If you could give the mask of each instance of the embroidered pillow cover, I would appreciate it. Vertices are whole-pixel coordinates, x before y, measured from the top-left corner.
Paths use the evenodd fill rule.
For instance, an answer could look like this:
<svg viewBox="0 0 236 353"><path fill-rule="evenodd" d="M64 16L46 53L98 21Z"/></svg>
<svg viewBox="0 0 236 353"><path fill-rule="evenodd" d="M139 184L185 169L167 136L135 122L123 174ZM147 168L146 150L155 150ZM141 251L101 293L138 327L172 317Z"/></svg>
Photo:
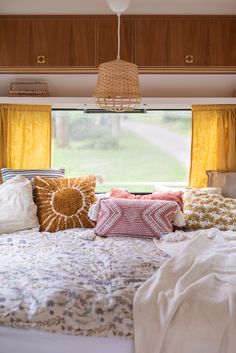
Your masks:
<svg viewBox="0 0 236 353"><path fill-rule="evenodd" d="M184 199L184 212L186 224L186 228L192 230L213 228L213 227L217 228L221 230L229 230L236 231L236 200L228 198L225 198L222 196L214 194L208 194L204 192L198 191L190 190L185 192Z"/></svg>
<svg viewBox="0 0 236 353"><path fill-rule="evenodd" d="M112 189L110 193L110 197L117 198L131 199L148 200L160 200L173 201L177 202L181 210L183 210L183 202L182 193L181 191L171 192L159 193L140 195L132 194L125 190L119 189Z"/></svg>
<svg viewBox="0 0 236 353"><path fill-rule="evenodd" d="M82 227L86 228L93 227L94 223L88 218L88 211L92 203L95 203L95 198L96 176L91 175L84 177L67 179L67 178L52 179L41 177L36 177L35 179L36 191L35 189L36 197L36 203L38 207L38 215L41 231L55 232L61 230L72 228Z"/></svg>
<svg viewBox="0 0 236 353"><path fill-rule="evenodd" d="M108 199L100 200L100 207L95 233L101 236L126 236L128 237L133 236L135 237L158 238L162 235L173 231L173 223L175 215L179 208L176 202L168 201L143 200L119 199L112 198Z"/></svg>

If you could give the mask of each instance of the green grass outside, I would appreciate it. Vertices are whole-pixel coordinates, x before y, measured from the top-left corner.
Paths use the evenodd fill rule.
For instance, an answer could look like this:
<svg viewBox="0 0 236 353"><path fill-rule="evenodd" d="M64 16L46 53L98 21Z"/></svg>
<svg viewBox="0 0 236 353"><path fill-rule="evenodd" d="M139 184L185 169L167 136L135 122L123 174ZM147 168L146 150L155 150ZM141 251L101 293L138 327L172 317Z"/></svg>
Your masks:
<svg viewBox="0 0 236 353"><path fill-rule="evenodd" d="M105 149L99 148L99 144L96 148L91 148L90 144L91 140L87 139L85 141L71 142L70 148L65 149L61 149L54 146L53 159L53 166L58 167L63 166L66 170L66 177L72 177L93 174L102 174L105 178L105 183L111 183L111 185L103 185L97 187L97 191L109 191L110 187L113 183L120 182L119 187L126 188L125 182L135 182L182 181L187 180L188 172L185 166L180 163L157 147L143 139L130 132L121 132L119 139L119 144L120 148L116 149ZM128 186L129 191L152 191L152 186L141 185L139 186Z"/></svg>

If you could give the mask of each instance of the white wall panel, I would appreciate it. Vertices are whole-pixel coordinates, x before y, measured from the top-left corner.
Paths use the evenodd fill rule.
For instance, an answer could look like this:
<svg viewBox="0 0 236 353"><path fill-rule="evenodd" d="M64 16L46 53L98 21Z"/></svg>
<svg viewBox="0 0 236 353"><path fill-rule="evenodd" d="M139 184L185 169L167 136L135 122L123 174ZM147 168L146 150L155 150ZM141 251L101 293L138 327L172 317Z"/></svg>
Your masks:
<svg viewBox="0 0 236 353"><path fill-rule="evenodd" d="M107 7L106 0L45 0L35 1L37 0L0 0L0 13L3 14L111 14L111 10ZM126 12L128 14L203 14L226 14L231 15L236 13L236 0L132 0L130 7Z"/></svg>
<svg viewBox="0 0 236 353"><path fill-rule="evenodd" d="M144 97L233 97L233 91L236 90L236 74L222 74L218 75L212 74L208 75L192 74L193 75L187 74L182 75L176 74L157 74L153 75L149 74L140 75L140 77L142 92ZM88 97L93 95L96 82L96 74L40 74L36 75L30 74L26 75L20 74L2 74L0 77L0 96L6 96L9 88L10 82L15 81L19 81L30 80L35 81L39 80L46 81L48 84L50 96L65 97Z"/></svg>

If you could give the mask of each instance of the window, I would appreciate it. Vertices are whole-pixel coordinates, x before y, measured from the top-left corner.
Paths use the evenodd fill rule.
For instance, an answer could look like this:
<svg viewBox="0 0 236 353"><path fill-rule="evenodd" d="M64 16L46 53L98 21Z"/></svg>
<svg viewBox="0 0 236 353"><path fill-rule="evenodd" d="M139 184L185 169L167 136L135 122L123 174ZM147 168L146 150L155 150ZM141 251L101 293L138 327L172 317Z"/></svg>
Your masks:
<svg viewBox="0 0 236 353"><path fill-rule="evenodd" d="M62 111L54 110L53 115L53 167L65 167L67 177L80 176L90 174L101 174L105 179L104 184L97 187L97 191L107 191L112 187L125 188L132 192L151 192L155 182L187 184L189 169L189 161L191 137L191 110L178 110L148 111L144 113L128 113L116 114L103 112L89 113L82 111Z"/></svg>

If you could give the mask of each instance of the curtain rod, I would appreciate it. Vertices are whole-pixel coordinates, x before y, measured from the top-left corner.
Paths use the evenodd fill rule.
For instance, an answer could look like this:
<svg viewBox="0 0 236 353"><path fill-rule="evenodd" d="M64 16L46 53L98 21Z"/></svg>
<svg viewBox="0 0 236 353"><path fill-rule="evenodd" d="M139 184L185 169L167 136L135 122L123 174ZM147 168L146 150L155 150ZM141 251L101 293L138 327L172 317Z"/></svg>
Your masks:
<svg viewBox="0 0 236 353"><path fill-rule="evenodd" d="M97 109L88 109L70 108L52 108L52 111L82 111L91 113L95 113L114 114L122 114L127 113L132 114L137 113L142 113L142 114L149 111L191 111L192 109L183 108L169 109L143 109L134 111L134 113L130 112L125 112L119 113L113 112L109 112Z"/></svg>

